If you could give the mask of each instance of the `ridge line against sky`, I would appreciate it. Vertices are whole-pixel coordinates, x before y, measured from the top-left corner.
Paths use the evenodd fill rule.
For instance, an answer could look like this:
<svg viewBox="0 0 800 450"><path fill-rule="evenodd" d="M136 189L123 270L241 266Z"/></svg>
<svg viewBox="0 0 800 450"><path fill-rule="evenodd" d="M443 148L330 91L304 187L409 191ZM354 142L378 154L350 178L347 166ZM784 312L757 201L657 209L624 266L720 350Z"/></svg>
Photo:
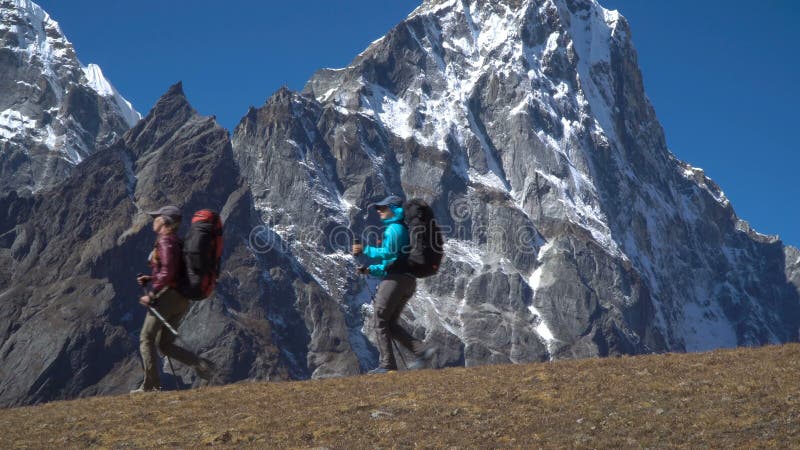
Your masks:
<svg viewBox="0 0 800 450"><path fill-rule="evenodd" d="M618 10L630 23L647 94L655 108L671 151L689 164L701 168L722 187L739 216L763 234L779 234L789 245L800 246L799 211L795 204L800 188L795 180L800 163L794 131L800 97L800 67L796 55L800 54L800 1L776 0L755 4L741 0L696 2L688 0L599 0L604 7ZM140 1L106 0L38 0L39 4L59 23L83 64L97 63L114 86L144 115L172 83L182 79L188 99L202 115L213 115L228 129L235 127L250 105L258 107L282 85L300 91L316 69L345 66L371 43L406 17L421 1L307 0L292 2L230 0L224 3L205 0Z"/></svg>

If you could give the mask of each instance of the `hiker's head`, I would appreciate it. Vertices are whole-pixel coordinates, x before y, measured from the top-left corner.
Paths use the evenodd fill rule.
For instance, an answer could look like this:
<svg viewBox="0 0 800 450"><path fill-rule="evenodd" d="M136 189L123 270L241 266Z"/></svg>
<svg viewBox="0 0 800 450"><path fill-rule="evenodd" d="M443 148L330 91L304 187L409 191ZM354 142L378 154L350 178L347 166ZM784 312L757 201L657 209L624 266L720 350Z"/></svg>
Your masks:
<svg viewBox="0 0 800 450"><path fill-rule="evenodd" d="M172 205L161 207L159 210L148 212L149 215L154 218L153 229L157 234L167 234L176 232L180 225L182 216L180 209Z"/></svg>
<svg viewBox="0 0 800 450"><path fill-rule="evenodd" d="M399 196L391 195L380 201L372 205L375 207L379 215L380 219L384 221L393 218L397 214L396 211L402 208L403 200Z"/></svg>
<svg viewBox="0 0 800 450"><path fill-rule="evenodd" d="M390 207L386 206L377 206L376 209L378 213L381 220L385 220L393 217L394 213Z"/></svg>
<svg viewBox="0 0 800 450"><path fill-rule="evenodd" d="M167 234L176 232L180 226L180 219L176 219L169 216L162 215L155 218L153 224L153 228L156 233L161 234Z"/></svg>

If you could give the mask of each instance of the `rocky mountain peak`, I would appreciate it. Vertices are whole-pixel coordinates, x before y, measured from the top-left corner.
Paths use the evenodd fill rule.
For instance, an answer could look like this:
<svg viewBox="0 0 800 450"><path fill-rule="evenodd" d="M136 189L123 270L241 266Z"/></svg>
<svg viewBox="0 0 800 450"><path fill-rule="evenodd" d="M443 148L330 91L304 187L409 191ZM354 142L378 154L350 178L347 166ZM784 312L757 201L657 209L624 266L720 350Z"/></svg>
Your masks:
<svg viewBox="0 0 800 450"><path fill-rule="evenodd" d="M184 117L189 117L197 114L185 95L181 80L171 86L162 94L148 113L144 118L143 122L156 122L158 118L165 118L162 116L177 115ZM141 123L136 125L141 127Z"/></svg>
<svg viewBox="0 0 800 450"><path fill-rule="evenodd" d="M23 54L32 62L36 60L43 65L46 71L52 74L69 67L75 60L75 53L72 45L63 34L57 22L50 17L40 6L30 0L3 0L0 4L0 29L2 46Z"/></svg>
<svg viewBox="0 0 800 450"><path fill-rule="evenodd" d="M180 97L187 101L184 93L182 81L178 81L169 87L167 91L163 94L159 101L173 97Z"/></svg>
<svg viewBox="0 0 800 450"><path fill-rule="evenodd" d="M140 156L152 148L154 142L158 148L168 140L185 124L191 119L199 117L197 111L191 106L184 93L181 81L173 85L159 98L154 106L144 118L125 134L127 141L131 143L135 153ZM145 146L137 146L137 142L145 143Z"/></svg>
<svg viewBox="0 0 800 450"><path fill-rule="evenodd" d="M98 148L109 144L139 120L140 116L107 80L97 65L83 66L77 58L72 45L64 35L57 23L39 5L27 0L1 0L0 5L0 176L0 185L3 189L36 191L59 182L79 163Z"/></svg>

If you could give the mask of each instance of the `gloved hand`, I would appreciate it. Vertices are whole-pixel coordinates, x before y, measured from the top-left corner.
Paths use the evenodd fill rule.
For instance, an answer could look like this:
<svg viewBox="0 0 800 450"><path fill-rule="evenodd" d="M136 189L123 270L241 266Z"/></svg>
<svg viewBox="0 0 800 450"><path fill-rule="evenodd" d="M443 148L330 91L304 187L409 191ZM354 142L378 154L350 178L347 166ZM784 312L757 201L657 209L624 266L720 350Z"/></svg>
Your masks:
<svg viewBox="0 0 800 450"><path fill-rule="evenodd" d="M356 269L356 273L360 274L361 275L368 275L369 273L369 267L367 266L361 266Z"/></svg>
<svg viewBox="0 0 800 450"><path fill-rule="evenodd" d="M144 286L151 281L152 277L139 273L141 274L137 274L137 282L140 286Z"/></svg>

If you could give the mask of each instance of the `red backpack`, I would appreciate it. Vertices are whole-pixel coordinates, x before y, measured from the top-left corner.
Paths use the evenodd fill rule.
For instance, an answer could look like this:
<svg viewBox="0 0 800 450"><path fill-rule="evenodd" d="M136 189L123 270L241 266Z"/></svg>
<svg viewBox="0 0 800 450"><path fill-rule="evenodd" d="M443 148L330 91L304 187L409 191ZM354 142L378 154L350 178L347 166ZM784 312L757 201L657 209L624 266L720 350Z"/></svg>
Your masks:
<svg viewBox="0 0 800 450"><path fill-rule="evenodd" d="M193 216L190 227L183 244L184 264L186 273L183 294L191 300L201 300L210 296L213 292L220 273L220 266L223 247L223 225L218 213L205 209L196 212Z"/></svg>

